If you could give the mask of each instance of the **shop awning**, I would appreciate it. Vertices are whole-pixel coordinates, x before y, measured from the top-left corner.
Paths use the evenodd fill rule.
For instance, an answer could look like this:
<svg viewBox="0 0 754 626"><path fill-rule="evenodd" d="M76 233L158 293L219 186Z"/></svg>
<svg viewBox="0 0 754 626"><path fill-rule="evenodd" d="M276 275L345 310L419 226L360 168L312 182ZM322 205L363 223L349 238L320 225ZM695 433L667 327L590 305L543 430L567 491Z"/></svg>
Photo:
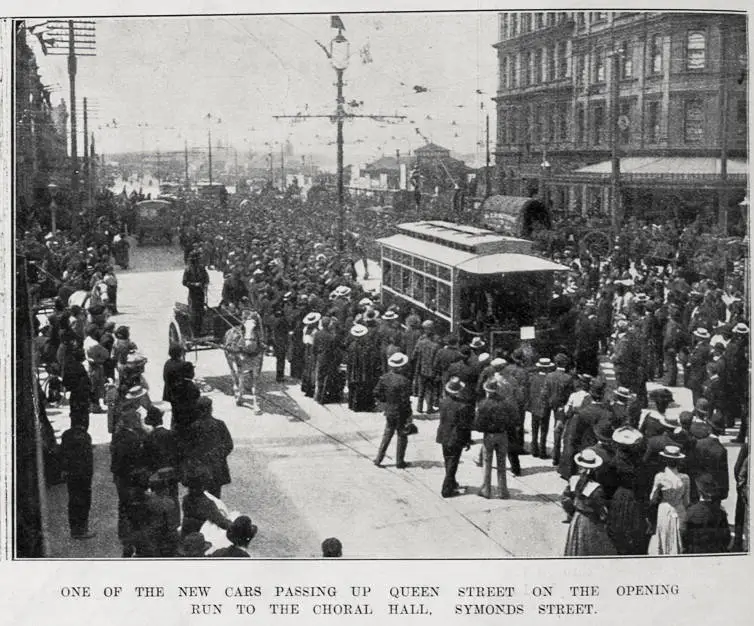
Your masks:
<svg viewBox="0 0 754 626"><path fill-rule="evenodd" d="M462 271L478 275L550 271L568 271L568 267L537 257L526 255L510 253L499 253L482 256L478 256L458 264L456 268Z"/></svg>
<svg viewBox="0 0 754 626"><path fill-rule="evenodd" d="M620 159L620 169L621 175L654 175L658 176L669 175L693 176L694 175L719 176L721 172L721 159L712 157L626 157ZM577 169L572 173L579 174L591 174L610 175L612 166L610 161L605 161ZM727 173L735 175L748 173L748 162L740 159L727 159Z"/></svg>

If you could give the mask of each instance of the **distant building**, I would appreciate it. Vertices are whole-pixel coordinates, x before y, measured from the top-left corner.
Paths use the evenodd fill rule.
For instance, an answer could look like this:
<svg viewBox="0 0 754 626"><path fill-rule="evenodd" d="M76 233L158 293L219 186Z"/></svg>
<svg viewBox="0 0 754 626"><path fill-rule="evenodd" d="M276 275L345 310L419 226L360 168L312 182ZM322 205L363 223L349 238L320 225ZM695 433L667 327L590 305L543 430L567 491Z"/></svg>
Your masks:
<svg viewBox="0 0 754 626"><path fill-rule="evenodd" d="M497 112L496 181L501 194L520 196L542 196L550 205L555 215L592 215L616 218L618 222L629 216L690 219L703 212L713 215L725 206L734 218L746 191L747 101L747 44L746 17L737 13L579 12L506 12L499 15ZM614 177L611 158L615 147L621 174ZM617 183L617 199L611 200L612 183Z"/></svg>

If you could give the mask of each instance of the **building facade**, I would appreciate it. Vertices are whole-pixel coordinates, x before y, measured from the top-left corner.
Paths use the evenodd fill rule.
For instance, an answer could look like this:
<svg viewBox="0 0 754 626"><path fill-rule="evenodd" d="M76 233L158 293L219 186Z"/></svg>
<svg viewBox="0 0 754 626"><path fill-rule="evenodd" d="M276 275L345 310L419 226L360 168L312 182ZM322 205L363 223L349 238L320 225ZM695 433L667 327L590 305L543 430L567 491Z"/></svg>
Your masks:
<svg viewBox="0 0 754 626"><path fill-rule="evenodd" d="M720 207L737 207L746 194L747 100L746 16L738 14L623 12L507 12L499 15L497 118L496 181L501 194L544 197L556 216L593 216L620 221L630 216L653 218L665 215L690 220L701 211L729 214Z"/></svg>

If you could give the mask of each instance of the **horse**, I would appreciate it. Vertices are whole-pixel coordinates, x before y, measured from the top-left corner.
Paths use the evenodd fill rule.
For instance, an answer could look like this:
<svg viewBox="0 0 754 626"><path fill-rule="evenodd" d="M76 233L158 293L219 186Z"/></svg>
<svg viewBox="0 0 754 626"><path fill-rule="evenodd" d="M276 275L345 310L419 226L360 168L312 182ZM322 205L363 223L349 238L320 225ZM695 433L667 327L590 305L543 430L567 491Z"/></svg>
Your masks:
<svg viewBox="0 0 754 626"><path fill-rule="evenodd" d="M223 343L223 350L231 372L234 393L238 407L243 405L245 390L245 378L250 375L251 405L256 414L262 414L257 402L256 391L256 384L261 374L262 365L265 348L265 337L261 318L258 313L246 310L243 314L243 320L241 325L232 327L225 333Z"/></svg>

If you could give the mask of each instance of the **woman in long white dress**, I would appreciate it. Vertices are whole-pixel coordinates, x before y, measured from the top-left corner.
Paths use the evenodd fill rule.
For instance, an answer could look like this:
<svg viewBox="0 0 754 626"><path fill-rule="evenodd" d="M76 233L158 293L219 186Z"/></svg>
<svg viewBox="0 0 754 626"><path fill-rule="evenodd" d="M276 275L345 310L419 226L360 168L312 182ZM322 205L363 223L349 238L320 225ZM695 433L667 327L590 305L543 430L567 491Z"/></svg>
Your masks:
<svg viewBox="0 0 754 626"><path fill-rule="evenodd" d="M683 550L682 539L687 517L687 508L690 502L690 481L688 476L678 470L678 465L685 457L679 446L668 445L659 453L665 463L665 469L659 472L655 476L650 498L651 504L658 504L655 532L650 541L648 551L650 555L682 554Z"/></svg>

